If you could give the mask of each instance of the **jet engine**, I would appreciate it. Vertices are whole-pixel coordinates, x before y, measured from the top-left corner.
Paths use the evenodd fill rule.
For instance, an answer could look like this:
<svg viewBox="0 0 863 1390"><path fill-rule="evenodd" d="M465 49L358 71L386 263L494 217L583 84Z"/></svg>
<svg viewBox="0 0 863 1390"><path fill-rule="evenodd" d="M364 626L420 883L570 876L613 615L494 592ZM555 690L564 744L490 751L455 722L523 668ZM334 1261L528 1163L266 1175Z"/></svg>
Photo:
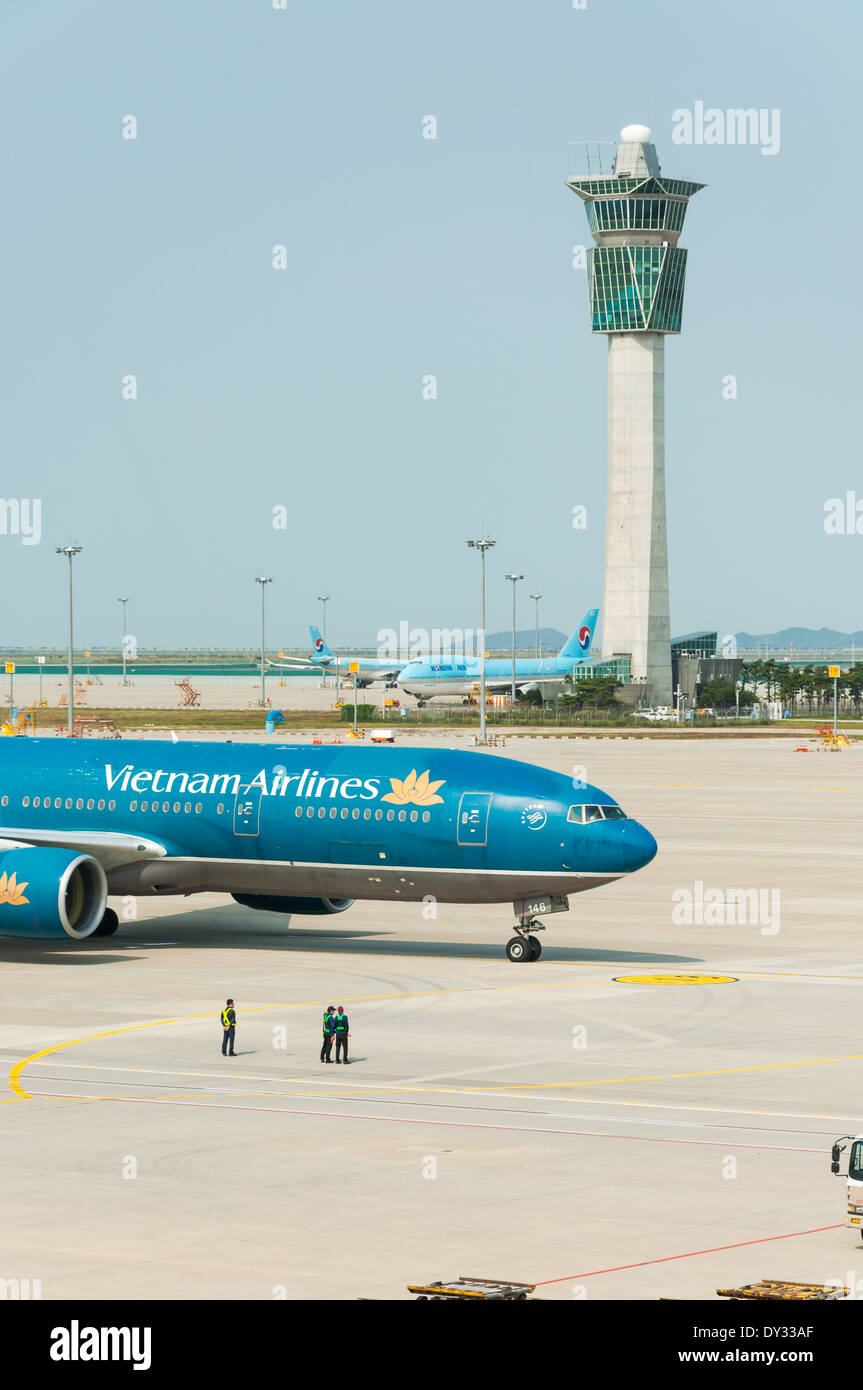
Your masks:
<svg viewBox="0 0 863 1390"><path fill-rule="evenodd" d="M311 915L322 915L342 912L351 906L355 900L347 898L310 898L274 895L252 894L232 894L235 901L244 906L259 910L287 913Z"/></svg>
<svg viewBox="0 0 863 1390"><path fill-rule="evenodd" d="M51 847L22 847L5 851L0 856L0 937L57 940L68 938L80 940L90 936L100 924L106 909L107 885L105 873L98 861L77 851Z"/></svg>

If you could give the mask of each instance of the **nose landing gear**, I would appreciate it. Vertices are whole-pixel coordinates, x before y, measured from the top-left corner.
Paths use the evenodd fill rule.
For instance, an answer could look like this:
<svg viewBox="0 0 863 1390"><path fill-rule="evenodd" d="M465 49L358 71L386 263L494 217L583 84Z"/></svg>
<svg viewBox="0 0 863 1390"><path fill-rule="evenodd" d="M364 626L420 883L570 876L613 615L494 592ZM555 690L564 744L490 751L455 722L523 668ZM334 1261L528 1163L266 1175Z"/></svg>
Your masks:
<svg viewBox="0 0 863 1390"><path fill-rule="evenodd" d="M539 939L530 931L542 931L545 927L536 918L523 916L516 927L516 935L509 940L505 948L507 957L512 963L531 962L540 959L542 947Z"/></svg>

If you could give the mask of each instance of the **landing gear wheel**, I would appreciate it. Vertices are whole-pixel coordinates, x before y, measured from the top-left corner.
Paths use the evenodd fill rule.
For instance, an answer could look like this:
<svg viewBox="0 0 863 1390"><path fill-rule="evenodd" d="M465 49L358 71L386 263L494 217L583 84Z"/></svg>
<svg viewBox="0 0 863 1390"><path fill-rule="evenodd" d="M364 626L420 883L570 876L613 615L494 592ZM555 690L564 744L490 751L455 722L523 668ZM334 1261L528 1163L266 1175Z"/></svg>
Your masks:
<svg viewBox="0 0 863 1390"><path fill-rule="evenodd" d="M537 937L530 935L527 939L531 949L531 953L530 960L535 961L540 959L542 951L541 943Z"/></svg>
<svg viewBox="0 0 863 1390"><path fill-rule="evenodd" d="M113 935L117 931L119 924L119 920L116 912L107 907L99 925L92 934L96 936L108 936Z"/></svg>
<svg viewBox="0 0 863 1390"><path fill-rule="evenodd" d="M529 960L533 958L528 940L520 936L515 936L509 940L506 946L506 954L509 960L514 963L520 963Z"/></svg>

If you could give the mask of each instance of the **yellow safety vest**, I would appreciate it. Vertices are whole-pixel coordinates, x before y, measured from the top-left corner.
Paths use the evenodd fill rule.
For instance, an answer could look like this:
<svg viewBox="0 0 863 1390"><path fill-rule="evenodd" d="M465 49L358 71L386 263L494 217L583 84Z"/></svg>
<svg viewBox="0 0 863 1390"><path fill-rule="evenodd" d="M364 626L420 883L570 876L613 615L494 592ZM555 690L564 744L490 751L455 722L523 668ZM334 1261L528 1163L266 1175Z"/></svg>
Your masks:
<svg viewBox="0 0 863 1390"><path fill-rule="evenodd" d="M226 1006L222 1011L221 1018L224 1027L232 1026L228 1017L229 1010Z"/></svg>

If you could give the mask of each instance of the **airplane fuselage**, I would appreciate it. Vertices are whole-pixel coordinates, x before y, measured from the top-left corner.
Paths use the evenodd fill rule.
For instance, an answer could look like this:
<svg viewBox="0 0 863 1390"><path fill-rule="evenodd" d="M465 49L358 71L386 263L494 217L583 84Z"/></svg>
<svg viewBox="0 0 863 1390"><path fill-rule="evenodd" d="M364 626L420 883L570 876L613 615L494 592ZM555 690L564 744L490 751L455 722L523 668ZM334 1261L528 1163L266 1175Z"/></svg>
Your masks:
<svg viewBox="0 0 863 1390"><path fill-rule="evenodd" d="M602 819L592 824L572 824L569 809L579 803L615 806L609 795L589 786L575 789L569 777L517 761L481 753L424 749L95 740L75 741L18 738L0 743L0 853L9 847L72 846L102 862L111 894L185 894L205 891L305 897L417 901L429 896L448 902L501 902L539 893L570 893L611 881L649 861L657 850L651 834L632 819Z"/></svg>

